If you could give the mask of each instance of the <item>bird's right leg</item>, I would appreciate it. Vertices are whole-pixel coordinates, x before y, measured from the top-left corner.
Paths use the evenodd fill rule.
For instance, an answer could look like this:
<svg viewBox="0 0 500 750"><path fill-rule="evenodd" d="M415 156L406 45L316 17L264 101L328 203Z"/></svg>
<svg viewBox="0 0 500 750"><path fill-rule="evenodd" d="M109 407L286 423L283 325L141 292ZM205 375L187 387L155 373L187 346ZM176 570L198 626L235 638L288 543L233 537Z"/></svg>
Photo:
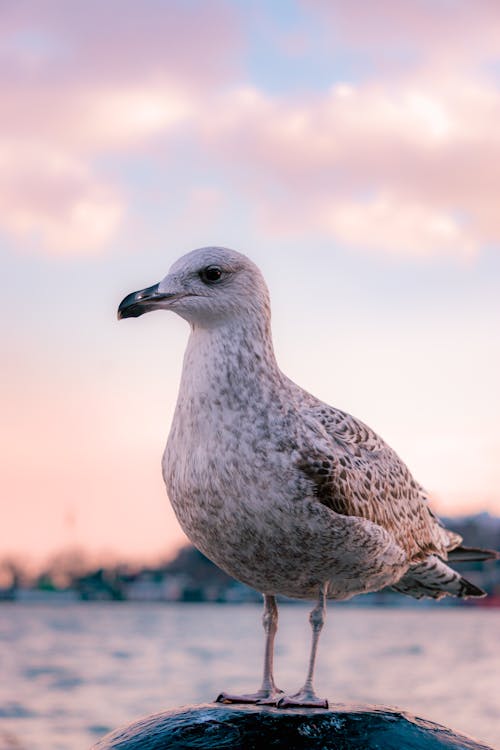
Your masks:
<svg viewBox="0 0 500 750"><path fill-rule="evenodd" d="M308 670L305 683L299 692L290 696L285 695L278 701L278 708L299 707L328 708L328 701L317 696L313 687L313 678L319 637L324 623L326 611L326 605L327 583L321 587L317 604L310 613L309 618L312 630L312 640L310 657Z"/></svg>
<svg viewBox="0 0 500 750"><path fill-rule="evenodd" d="M257 703L262 704L275 705L284 693L276 685L274 681L273 670L273 666L274 644L278 621L278 612L275 597L271 595L264 595L264 610L262 620L266 637L265 644L264 670L261 688L257 692L248 694L232 694L223 692L217 697L216 702L227 703Z"/></svg>

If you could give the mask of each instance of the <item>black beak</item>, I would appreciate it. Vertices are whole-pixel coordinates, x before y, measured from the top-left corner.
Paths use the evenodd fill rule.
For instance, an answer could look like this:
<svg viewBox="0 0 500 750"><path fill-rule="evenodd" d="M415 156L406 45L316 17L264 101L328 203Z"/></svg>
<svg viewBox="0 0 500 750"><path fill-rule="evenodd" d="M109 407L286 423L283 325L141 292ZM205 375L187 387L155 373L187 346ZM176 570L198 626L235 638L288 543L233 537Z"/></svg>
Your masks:
<svg viewBox="0 0 500 750"><path fill-rule="evenodd" d="M145 313L158 308L158 302L176 296L175 294L160 293L158 290L159 283L139 291L134 292L126 296L121 302L118 308L117 315L118 319L133 317L138 317Z"/></svg>

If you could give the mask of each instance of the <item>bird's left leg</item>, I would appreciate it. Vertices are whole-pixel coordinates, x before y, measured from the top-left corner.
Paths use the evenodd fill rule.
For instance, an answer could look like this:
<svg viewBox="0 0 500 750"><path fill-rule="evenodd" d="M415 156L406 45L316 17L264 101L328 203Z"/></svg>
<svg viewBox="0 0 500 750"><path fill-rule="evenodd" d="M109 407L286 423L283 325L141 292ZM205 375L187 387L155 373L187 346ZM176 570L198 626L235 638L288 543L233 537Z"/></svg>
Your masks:
<svg viewBox="0 0 500 750"><path fill-rule="evenodd" d="M300 706L305 707L328 708L328 701L317 696L313 687L313 680L317 649L320 634L325 620L326 610L326 599L327 583L321 587L317 605L311 610L309 618L312 629L312 642L308 670L305 683L301 689L296 694L283 696L278 702L278 707L282 708Z"/></svg>
<svg viewBox="0 0 500 750"><path fill-rule="evenodd" d="M261 688L256 693L242 694L232 694L223 692L217 697L216 702L229 703L257 703L262 704L275 705L283 693L276 685L274 681L273 670L274 642L277 630L278 618L278 612L275 597L271 595L264 595L264 610L262 620L266 637L265 646L264 671Z"/></svg>

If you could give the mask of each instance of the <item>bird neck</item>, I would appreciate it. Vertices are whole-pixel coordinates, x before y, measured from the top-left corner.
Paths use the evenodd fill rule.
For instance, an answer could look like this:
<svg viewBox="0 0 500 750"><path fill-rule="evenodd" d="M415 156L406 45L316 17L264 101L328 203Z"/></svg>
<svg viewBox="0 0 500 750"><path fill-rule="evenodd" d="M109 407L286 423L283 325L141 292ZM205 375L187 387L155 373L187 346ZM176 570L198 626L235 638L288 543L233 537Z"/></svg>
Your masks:
<svg viewBox="0 0 500 750"><path fill-rule="evenodd" d="M273 390L283 378L275 358L269 321L234 319L223 325L215 327L193 327L184 360L181 389L193 393L198 392L211 397L219 397L233 401L259 397Z"/></svg>

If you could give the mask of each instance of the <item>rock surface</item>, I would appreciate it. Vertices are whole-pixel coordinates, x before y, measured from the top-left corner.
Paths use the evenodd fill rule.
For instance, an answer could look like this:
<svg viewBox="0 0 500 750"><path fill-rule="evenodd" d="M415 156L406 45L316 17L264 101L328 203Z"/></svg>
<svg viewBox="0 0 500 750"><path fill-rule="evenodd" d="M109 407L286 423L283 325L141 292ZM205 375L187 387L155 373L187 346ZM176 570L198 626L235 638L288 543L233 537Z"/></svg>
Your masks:
<svg viewBox="0 0 500 750"><path fill-rule="evenodd" d="M269 747L278 750L413 750L494 750L487 746L435 723L411 715L401 710L380 706L358 706L335 704L329 709L284 709L239 705L203 704L178 708L146 717L110 733L93 746L92 750L182 750L207 748L226 750L264 750Z"/></svg>

